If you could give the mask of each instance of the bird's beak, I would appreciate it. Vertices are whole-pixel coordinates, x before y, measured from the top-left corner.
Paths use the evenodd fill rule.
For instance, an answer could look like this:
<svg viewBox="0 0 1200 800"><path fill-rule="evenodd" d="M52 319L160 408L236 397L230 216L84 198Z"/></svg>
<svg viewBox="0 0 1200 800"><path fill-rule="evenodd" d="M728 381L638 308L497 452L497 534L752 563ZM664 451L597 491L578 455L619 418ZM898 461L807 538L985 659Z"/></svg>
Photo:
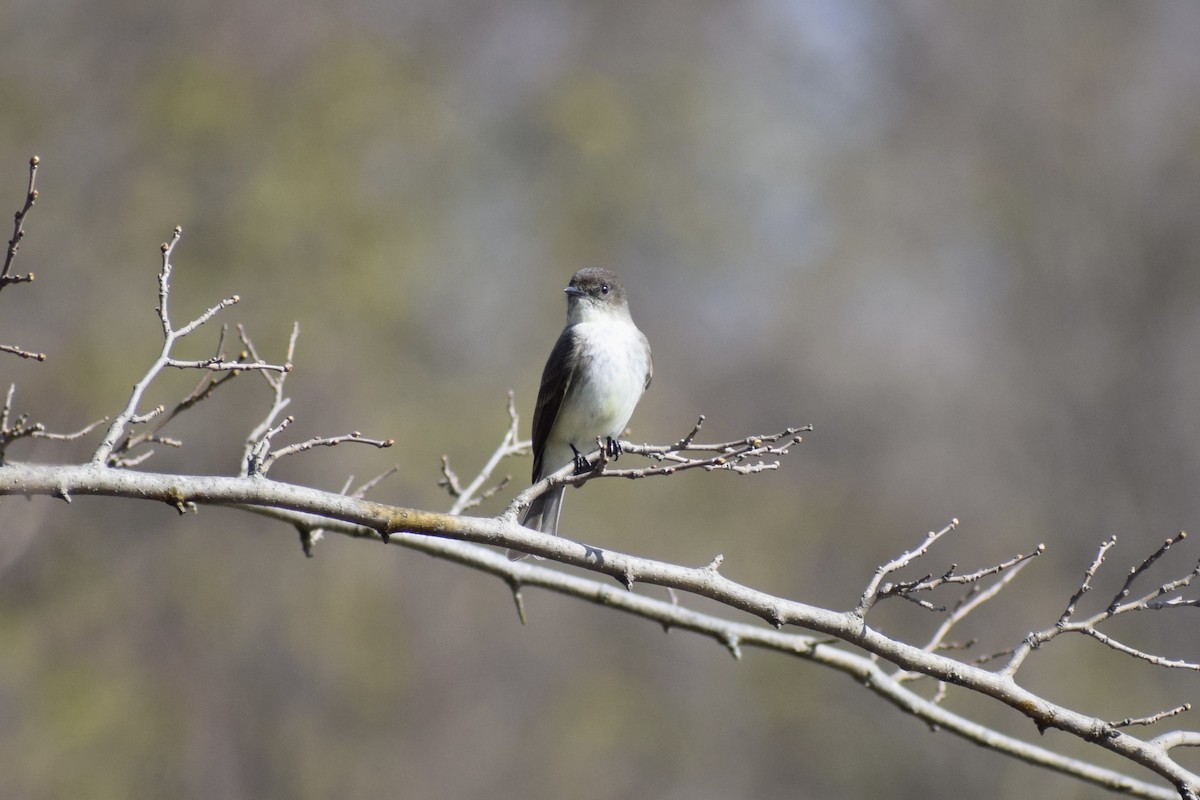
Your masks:
<svg viewBox="0 0 1200 800"><path fill-rule="evenodd" d="M585 295L585 292L578 288L573 286L569 286L564 289L564 292L573 297L581 297Z"/></svg>

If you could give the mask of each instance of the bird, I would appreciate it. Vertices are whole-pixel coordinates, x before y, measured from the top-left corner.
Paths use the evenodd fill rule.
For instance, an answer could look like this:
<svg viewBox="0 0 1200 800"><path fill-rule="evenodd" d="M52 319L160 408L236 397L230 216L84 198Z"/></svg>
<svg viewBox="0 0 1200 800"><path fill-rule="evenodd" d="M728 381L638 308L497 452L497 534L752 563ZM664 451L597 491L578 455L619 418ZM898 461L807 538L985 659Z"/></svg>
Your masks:
<svg viewBox="0 0 1200 800"><path fill-rule="evenodd" d="M545 364L533 417L532 444L533 459L532 478L534 484L573 462L577 475L588 468L586 457L600 438L610 458L620 457L619 439L654 374L650 344L632 320L625 289L611 270L590 266L575 273L564 290L567 296L567 321ZM533 500L522 518L521 525L557 536L565 486L555 486ZM526 554L510 551L508 556L516 561Z"/></svg>

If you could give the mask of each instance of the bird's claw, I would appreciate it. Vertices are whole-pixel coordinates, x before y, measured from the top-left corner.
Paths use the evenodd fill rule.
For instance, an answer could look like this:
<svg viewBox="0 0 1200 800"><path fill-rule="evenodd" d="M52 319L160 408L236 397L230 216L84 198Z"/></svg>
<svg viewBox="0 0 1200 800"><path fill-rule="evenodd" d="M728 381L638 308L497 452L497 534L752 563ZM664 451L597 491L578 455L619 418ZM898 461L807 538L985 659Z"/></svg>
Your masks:
<svg viewBox="0 0 1200 800"><path fill-rule="evenodd" d="M619 440L616 440L611 437L607 437L606 450L609 457L613 460L617 460L622 452L622 448Z"/></svg>
<svg viewBox="0 0 1200 800"><path fill-rule="evenodd" d="M571 447L574 454L574 474L579 475L589 471L590 469L586 456L584 455L572 444Z"/></svg>

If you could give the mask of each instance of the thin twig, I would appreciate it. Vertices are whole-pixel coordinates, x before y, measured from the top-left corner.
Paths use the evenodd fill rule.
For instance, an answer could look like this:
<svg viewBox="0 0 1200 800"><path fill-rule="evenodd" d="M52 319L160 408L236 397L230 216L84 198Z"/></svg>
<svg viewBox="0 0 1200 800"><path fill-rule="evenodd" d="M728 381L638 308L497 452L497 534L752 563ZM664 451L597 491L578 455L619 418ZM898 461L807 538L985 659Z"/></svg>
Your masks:
<svg viewBox="0 0 1200 800"><path fill-rule="evenodd" d="M92 455L91 463L104 466L131 467L144 460L145 454L132 458L127 455L134 441L130 431L131 426L145 423L165 412L165 407L160 405L143 415L138 412L145 391L166 367L203 369L215 371L236 370L251 370L287 373L291 368L291 364L276 365L258 361L248 363L244 361L226 362L220 356L197 362L186 362L175 359L171 354L177 341L197 329L223 309L237 302L237 296L232 296L211 307L182 328L174 328L170 315L170 278L172 271L171 255L182 234L182 227L175 226L171 240L160 245L161 265L159 276L159 301L157 309L163 336L163 343L159 355L141 379L136 383L124 409L114 417L103 439Z"/></svg>
<svg viewBox="0 0 1200 800"><path fill-rule="evenodd" d="M329 447L351 442L369 445L379 448L388 448L394 445L394 439L377 440L364 437L360 432L355 431L348 434L329 437L314 437L304 441L285 446L265 454L255 460L250 474L264 475L279 458L307 451L317 447ZM271 437L286 428L295 418L288 416L280 425L273 429L262 440L263 444L269 443Z"/></svg>
<svg viewBox="0 0 1200 800"><path fill-rule="evenodd" d="M25 234L25 222L28 214L37 201L39 193L36 187L36 176L40 158L35 155L29 160L29 176L23 207L15 213L13 234L8 244L3 266L0 270L0 290L10 284L31 282L36 278L33 272L24 275L12 274L11 269ZM26 359L44 362L47 357L45 353L27 350L17 345L0 344L0 353L6 353Z"/></svg>
<svg viewBox="0 0 1200 800"><path fill-rule="evenodd" d="M45 353L29 351L15 345L0 344L0 352L4 352L24 358L41 362L45 361L47 357ZM17 281L10 281L15 283Z"/></svg>
<svg viewBox="0 0 1200 800"><path fill-rule="evenodd" d="M1167 539L1157 550L1152 553L1140 564L1130 570L1122 587L1113 598L1108 607L1109 613L1116 613L1121 604L1121 601L1127 598L1131 590L1133 583L1176 543L1187 538L1187 533L1182 531L1175 536ZM1176 587L1163 591L1172 591Z"/></svg>
<svg viewBox="0 0 1200 800"><path fill-rule="evenodd" d="M446 487L455 500L448 512L454 516L477 506L503 489L511 481L511 476L504 476L498 483L487 489L482 488L492 475L502 460L509 457L527 454L530 450L531 442L519 440L518 426L519 417L515 407L514 393L510 390L507 395L507 410L509 418L509 426L500 443L470 483L464 487L460 485L457 475L450 469L448 458L443 455L442 468L444 479L440 484Z"/></svg>
<svg viewBox="0 0 1200 800"><path fill-rule="evenodd" d="M6 447L13 442L23 438L34 438L55 441L73 441L83 437L107 421L106 417L91 423L76 431L69 433L48 432L42 422L30 422L28 414L23 414L12 420L12 407L15 391L15 384L10 384L5 396L4 404L0 409L0 463L3 463L3 458Z"/></svg>
<svg viewBox="0 0 1200 800"><path fill-rule="evenodd" d="M1179 598L1161 598L1191 584L1200 574L1200 563L1184 576L1164 583L1135 600L1127 600L1137 579L1145 574L1173 545L1186 538L1186 533L1182 532L1166 541L1139 564L1130 570L1122 586L1103 610L1084 619L1074 619L1079 603L1092 586L1092 582L1102 566L1108 553L1117 544L1115 535L1102 543L1095 557L1085 572L1082 580L1053 626L1028 634L1022 642L1010 652L1011 657L1000 673L1013 676L1031 653L1061 635L1071 633L1084 635L1117 652L1166 668L1200 671L1200 663L1155 654L1126 643L1099 629L1100 625L1118 616L1135 612L1197 606L1198 600Z"/></svg>
<svg viewBox="0 0 1200 800"><path fill-rule="evenodd" d="M671 445L655 445L620 442L620 452L647 457L656 461L666 461L668 465L637 468L613 469L608 466L611 458L604 447L600 447L584 459L591 468L577 473L573 464L565 466L517 495L505 510L503 516L514 517L538 496L553 487L565 485L578 486L597 478L637 479L666 476L687 470L728 471L743 475L778 469L779 461L765 462L755 460L770 455L788 455L790 447L803 441L799 433L813 430L811 425L790 427L773 434L752 436L721 443L696 444L687 437ZM711 452L716 454L699 459L686 454L693 452ZM693 432L699 429L698 423Z"/></svg>
<svg viewBox="0 0 1200 800"><path fill-rule="evenodd" d="M885 577L907 566L928 552L931 547L940 539L957 528L960 523L958 519L954 517L949 524L939 531L931 531L927 533L925 539L916 547L879 566L861 596L854 613L863 618L881 597L879 589Z"/></svg>
<svg viewBox="0 0 1200 800"><path fill-rule="evenodd" d="M248 435L245 443L240 471L242 475L257 474L254 470L261 459L266 456L269 446L269 438L283 428L275 429L275 421L282 412L291 402L290 398L284 396L285 383L290 371L275 373L264 371L260 373L267 382L272 391L272 403L265 416ZM294 322L288 345L286 364L292 365L299 331L298 322ZM255 347L244 328L240 323L237 327L240 338L250 355L257 360L259 356ZM290 419L282 424L289 424Z"/></svg>
<svg viewBox="0 0 1200 800"><path fill-rule="evenodd" d="M373 488L387 478L396 473L399 469L399 465L396 464L361 485L349 493L349 497L362 498ZM343 489L343 493L346 493L348 486L352 481L347 483L347 487Z"/></svg>
<svg viewBox="0 0 1200 800"><path fill-rule="evenodd" d="M1045 545L1040 543L1035 549L994 565L979 569L971 573L957 574L957 565L952 564L946 572L937 576L928 575L915 580L884 584L877 589L879 597L901 596L911 600L913 593L932 590L946 584L967 584L976 582L982 578L1008 570L1044 553Z"/></svg>
<svg viewBox="0 0 1200 800"><path fill-rule="evenodd" d="M1191 703L1186 703L1171 709L1165 710L1149 716L1137 718L1126 718L1120 721L1112 722L1108 723L1115 728L1137 726L1147 726L1155 724L1165 719L1170 718L1191 710Z"/></svg>
<svg viewBox="0 0 1200 800"><path fill-rule="evenodd" d="M14 226L12 238L9 240L5 260L3 266L0 270L0 290L10 284L29 282L35 280L35 275L31 272L25 275L11 275L11 268L25 234L24 224L29 212L35 204L39 196L39 192L36 188L36 175L41 159L35 155L29 159L29 178L23 206L14 216Z"/></svg>

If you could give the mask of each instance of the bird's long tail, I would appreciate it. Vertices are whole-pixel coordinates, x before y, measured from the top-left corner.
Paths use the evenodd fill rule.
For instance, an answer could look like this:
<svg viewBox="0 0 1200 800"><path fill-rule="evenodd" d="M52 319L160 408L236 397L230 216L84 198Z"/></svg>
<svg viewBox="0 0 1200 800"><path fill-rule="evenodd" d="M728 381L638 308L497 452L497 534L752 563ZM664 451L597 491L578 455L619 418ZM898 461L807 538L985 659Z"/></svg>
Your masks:
<svg viewBox="0 0 1200 800"><path fill-rule="evenodd" d="M558 526L564 494L565 487L560 486L551 489L533 500L529 508L521 519L521 525L552 535L557 535ZM512 560L519 560L525 558L528 554L517 551L509 550L508 557Z"/></svg>

